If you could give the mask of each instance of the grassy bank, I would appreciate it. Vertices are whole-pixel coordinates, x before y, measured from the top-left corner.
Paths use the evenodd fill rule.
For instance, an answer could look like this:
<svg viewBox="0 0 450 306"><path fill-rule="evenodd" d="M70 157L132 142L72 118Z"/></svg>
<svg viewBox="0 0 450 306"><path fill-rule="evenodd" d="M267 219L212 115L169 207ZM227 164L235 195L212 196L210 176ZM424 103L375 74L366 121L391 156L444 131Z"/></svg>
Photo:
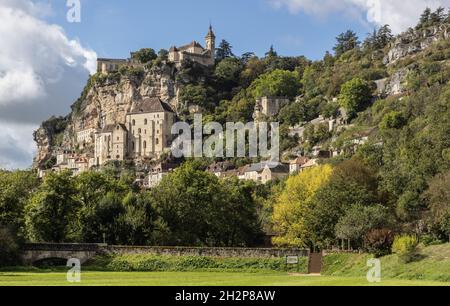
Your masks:
<svg viewBox="0 0 450 306"><path fill-rule="evenodd" d="M99 257L89 263L89 270L124 272L204 272L208 271L213 272L292 272L307 273L307 258L301 258L299 266L286 266L286 260L283 258L269 258L265 259L257 258L216 258L212 257L176 256L135 255L123 255L111 257Z"/></svg>
<svg viewBox="0 0 450 306"><path fill-rule="evenodd" d="M405 265L396 255L392 255L381 258L382 268L382 277L388 279L413 280L421 280L445 282L450 282L450 244L436 246L420 247L416 260ZM369 255L349 254L331 254L324 257L324 266L323 275L339 277L364 277L369 269L366 266L368 259L373 257Z"/></svg>

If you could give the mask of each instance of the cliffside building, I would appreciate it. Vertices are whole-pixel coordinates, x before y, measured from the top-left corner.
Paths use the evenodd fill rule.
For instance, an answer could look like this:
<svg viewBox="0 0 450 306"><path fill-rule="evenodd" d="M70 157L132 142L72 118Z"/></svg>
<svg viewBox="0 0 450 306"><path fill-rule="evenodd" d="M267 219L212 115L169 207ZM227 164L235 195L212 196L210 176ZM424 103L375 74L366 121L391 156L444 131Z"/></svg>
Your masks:
<svg viewBox="0 0 450 306"><path fill-rule="evenodd" d="M195 41L187 45L179 47L174 47L170 48L168 57L169 61L173 62L179 66L184 60L190 60L201 64L207 66L213 66L215 63L215 41L216 37L213 30L211 25L205 39L206 45L206 49L199 43Z"/></svg>
<svg viewBox="0 0 450 306"><path fill-rule="evenodd" d="M289 99L288 99L284 97L262 97L258 99L257 98L255 107L254 116L255 121L259 121L257 120L264 116L267 117L272 117L277 116L280 110L289 103Z"/></svg>
<svg viewBox="0 0 450 306"><path fill-rule="evenodd" d="M172 139L171 132L172 125L175 123L176 117L174 112L169 105L158 98L154 97L145 99L134 103L133 107L126 117L126 122L113 125L108 125L104 127L95 134L95 157L96 165L99 166L109 161L116 160L121 161L129 158L133 159L142 158L153 158L158 157L163 153L166 148L170 147Z"/></svg>

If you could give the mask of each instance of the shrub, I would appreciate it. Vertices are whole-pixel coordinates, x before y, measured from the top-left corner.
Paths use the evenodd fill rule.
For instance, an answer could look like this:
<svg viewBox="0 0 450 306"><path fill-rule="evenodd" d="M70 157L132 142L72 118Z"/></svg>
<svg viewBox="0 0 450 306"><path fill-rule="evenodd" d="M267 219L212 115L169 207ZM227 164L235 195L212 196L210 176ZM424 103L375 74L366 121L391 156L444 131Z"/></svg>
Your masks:
<svg viewBox="0 0 450 306"><path fill-rule="evenodd" d="M342 107L344 107L351 118L355 117L357 113L362 110L368 103L371 99L371 88L367 82L359 78L355 78L342 85L341 92L339 96L339 100Z"/></svg>
<svg viewBox="0 0 450 306"><path fill-rule="evenodd" d="M0 267L12 266L17 264L19 261L19 245L15 236L10 230L0 228Z"/></svg>
<svg viewBox="0 0 450 306"><path fill-rule="evenodd" d="M223 271L227 272L242 271L249 272L272 271L297 271L297 266L290 266L286 267L285 258L227 258L194 256L180 256L158 255L119 255L110 257L97 257L91 264L94 269L121 272L135 271L144 272L160 272L175 271L179 272L212 271ZM307 259L304 257L300 259L299 272L306 272L307 266Z"/></svg>
<svg viewBox="0 0 450 306"><path fill-rule="evenodd" d="M411 262L414 258L416 254L419 241L417 237L412 235L406 235L404 236L397 236L394 241L392 248L392 252L398 255L401 260L405 263L407 263Z"/></svg>
<svg viewBox="0 0 450 306"><path fill-rule="evenodd" d="M391 248L394 240L394 235L392 231L387 229L382 229L378 230L373 230L366 234L365 239L365 247L367 251L373 254L377 257L379 257L387 255L391 252Z"/></svg>

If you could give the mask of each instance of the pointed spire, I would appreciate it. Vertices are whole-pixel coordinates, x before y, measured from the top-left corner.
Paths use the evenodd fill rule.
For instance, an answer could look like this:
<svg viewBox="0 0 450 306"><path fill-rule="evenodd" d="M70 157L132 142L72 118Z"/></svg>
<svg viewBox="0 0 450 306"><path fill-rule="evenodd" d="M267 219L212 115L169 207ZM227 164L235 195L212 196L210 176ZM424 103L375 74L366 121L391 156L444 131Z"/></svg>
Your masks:
<svg viewBox="0 0 450 306"><path fill-rule="evenodd" d="M215 38L215 36L211 22L210 21L209 29L208 33L206 37L208 38L210 37Z"/></svg>

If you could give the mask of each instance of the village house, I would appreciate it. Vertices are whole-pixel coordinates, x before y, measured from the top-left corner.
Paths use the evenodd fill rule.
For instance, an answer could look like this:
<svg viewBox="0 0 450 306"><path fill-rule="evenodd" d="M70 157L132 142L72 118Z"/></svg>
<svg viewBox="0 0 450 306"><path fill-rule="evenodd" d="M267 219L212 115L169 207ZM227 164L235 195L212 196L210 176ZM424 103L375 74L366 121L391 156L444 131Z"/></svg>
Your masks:
<svg viewBox="0 0 450 306"><path fill-rule="evenodd" d="M81 146L83 148L87 145L94 143L95 134L97 130L93 128L89 129L87 129L77 132L76 138L77 144Z"/></svg>
<svg viewBox="0 0 450 306"><path fill-rule="evenodd" d="M205 66L213 66L215 63L215 41L216 37L213 30L211 25L205 39L206 45L206 49L198 42L194 41L187 45L179 47L174 47L176 46L170 48L168 57L169 61L173 62L177 65L181 65L182 61L188 60L199 63Z"/></svg>
<svg viewBox="0 0 450 306"><path fill-rule="evenodd" d="M319 160L317 159L312 159L310 160L305 164L301 166L301 168L300 172L304 171L304 170L318 166L319 162Z"/></svg>
<svg viewBox="0 0 450 306"><path fill-rule="evenodd" d="M154 166L150 169L149 174L145 177L143 187L147 189L151 189L157 187L163 179L164 177L168 175L175 170L178 166L178 164L175 164L162 162Z"/></svg>
<svg viewBox="0 0 450 306"><path fill-rule="evenodd" d="M279 163L262 162L260 163L252 164L247 166L242 170L243 174L239 178L242 180L246 180L253 181L259 183L266 184L266 183L276 179L280 179L289 175L289 168L287 165Z"/></svg>
<svg viewBox="0 0 450 306"><path fill-rule="evenodd" d="M262 184L265 184L272 181L282 179L288 176L289 174L289 166L284 164L279 164L275 166L270 165L266 164L261 174L261 180L260 180Z"/></svg>
<svg viewBox="0 0 450 306"><path fill-rule="evenodd" d="M303 157L301 156L291 161L289 167L290 168L289 170L290 174L293 174L301 171L301 167L306 164L309 160L307 157Z"/></svg>
<svg viewBox="0 0 450 306"><path fill-rule="evenodd" d="M208 172L213 174L220 178L227 176L227 177L231 176L231 172L237 173L233 164L227 161L223 162L216 162L210 165L207 169Z"/></svg>

